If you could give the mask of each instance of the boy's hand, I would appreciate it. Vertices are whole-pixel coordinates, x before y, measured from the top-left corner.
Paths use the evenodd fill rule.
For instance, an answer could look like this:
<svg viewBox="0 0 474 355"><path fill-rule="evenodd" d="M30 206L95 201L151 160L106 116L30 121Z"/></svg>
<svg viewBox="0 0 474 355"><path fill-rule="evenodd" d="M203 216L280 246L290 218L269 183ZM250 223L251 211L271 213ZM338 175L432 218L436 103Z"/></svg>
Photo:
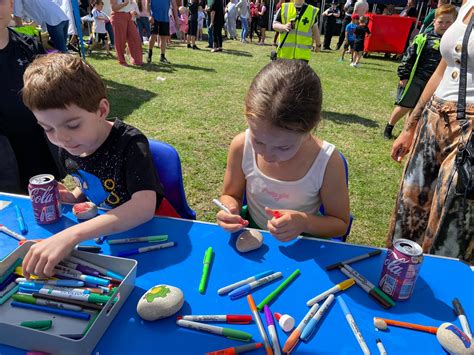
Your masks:
<svg viewBox="0 0 474 355"><path fill-rule="evenodd" d="M232 233L240 230L246 227L250 223L245 220L239 215L239 210L235 207L229 207L231 214L224 211L219 211L216 216L218 225L227 231Z"/></svg>
<svg viewBox="0 0 474 355"><path fill-rule="evenodd" d="M153 25L154 23L154 19L151 15L149 18L150 25Z"/></svg>
<svg viewBox="0 0 474 355"><path fill-rule="evenodd" d="M54 276L54 267L63 259L70 254L75 245L73 235L66 233L66 230L35 244L32 246L26 255L22 264L23 272L25 277L29 278L31 274L35 275L42 278Z"/></svg>
<svg viewBox="0 0 474 355"><path fill-rule="evenodd" d="M266 207L265 211L267 215L273 217L267 223L267 228L269 232L279 240L285 242L293 240L304 232L306 224L305 214L303 213L291 210L281 210L275 211L271 209Z"/></svg>

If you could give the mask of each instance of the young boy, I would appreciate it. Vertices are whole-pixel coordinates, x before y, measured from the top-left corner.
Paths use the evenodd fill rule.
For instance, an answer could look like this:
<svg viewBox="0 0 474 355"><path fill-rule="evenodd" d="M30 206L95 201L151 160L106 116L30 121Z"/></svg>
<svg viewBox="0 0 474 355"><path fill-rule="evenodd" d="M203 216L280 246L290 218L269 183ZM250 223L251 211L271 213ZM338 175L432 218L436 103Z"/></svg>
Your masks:
<svg viewBox="0 0 474 355"><path fill-rule="evenodd" d="M452 5L442 5L436 10L435 14L434 29L426 33L420 34L415 37L411 45L407 50L398 69L399 82L397 98L394 109L386 126L384 132L384 139L391 139L394 126L405 114L410 113L417 103L428 81L441 60L440 45L441 38L445 32L455 20L457 16L456 8Z"/></svg>
<svg viewBox="0 0 474 355"><path fill-rule="evenodd" d="M368 18L364 16L360 16L359 23L354 30L354 47L352 61L350 65L355 68L358 68L361 56L364 49L364 45L365 37L371 35L370 31L367 26L368 22Z"/></svg>
<svg viewBox="0 0 474 355"><path fill-rule="evenodd" d="M107 37L106 23L110 21L107 15L103 11L103 5L104 5L102 0L97 0L92 11L92 15L94 22L94 42L89 46L88 53L90 54L95 46L101 44L106 48L107 55L111 55L110 52L110 48L109 43Z"/></svg>
<svg viewBox="0 0 474 355"><path fill-rule="evenodd" d="M350 23L346 26L345 33L345 40L343 48L341 52L341 57L339 61L342 62L344 61L344 56L346 52L346 51L350 50L351 58L351 63L352 61L354 49L354 43L355 37L354 32L359 22L359 15L357 14L352 14L351 17L351 23Z"/></svg>
<svg viewBox="0 0 474 355"><path fill-rule="evenodd" d="M80 186L71 191L60 185L61 200L70 203L82 202L87 198L98 206L111 209L106 213L68 228L41 242L33 245L23 261L23 270L27 278L31 274L43 277L54 275L54 268L78 243L95 237L117 233L130 229L151 219L163 200L163 191L155 171L147 139L141 132L116 118L113 122L106 120L110 110L105 85L95 70L77 56L57 53L37 58L25 71L24 78L23 101L32 111L51 143L59 147L61 161Z"/></svg>

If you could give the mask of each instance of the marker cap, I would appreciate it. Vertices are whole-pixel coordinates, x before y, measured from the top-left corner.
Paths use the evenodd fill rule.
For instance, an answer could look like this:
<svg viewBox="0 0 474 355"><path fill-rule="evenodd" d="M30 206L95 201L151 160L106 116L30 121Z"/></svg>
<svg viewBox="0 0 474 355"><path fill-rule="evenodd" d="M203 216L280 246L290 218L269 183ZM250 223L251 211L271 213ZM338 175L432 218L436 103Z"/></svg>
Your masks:
<svg viewBox="0 0 474 355"><path fill-rule="evenodd" d="M229 328L223 328L222 333L225 337L238 340L248 341L252 339L252 334L238 330L233 329Z"/></svg>
<svg viewBox="0 0 474 355"><path fill-rule="evenodd" d="M279 325L282 329L283 331L288 332L292 330L294 328L295 322L294 318L287 314L282 315L279 313L275 312L274 315Z"/></svg>
<svg viewBox="0 0 474 355"><path fill-rule="evenodd" d="M102 295L91 293L88 298L88 302L97 303L105 303L109 301L111 297L106 295Z"/></svg>
<svg viewBox="0 0 474 355"><path fill-rule="evenodd" d="M227 318L228 323L237 324L246 324L251 323L252 319L252 316L250 315L228 315Z"/></svg>
<svg viewBox="0 0 474 355"><path fill-rule="evenodd" d="M346 280L345 280L340 283L339 285L341 290L345 290L355 284L355 280L351 278Z"/></svg>
<svg viewBox="0 0 474 355"><path fill-rule="evenodd" d="M35 321L24 321L20 323L21 326L30 328L44 331L50 329L52 326L52 320L37 320Z"/></svg>

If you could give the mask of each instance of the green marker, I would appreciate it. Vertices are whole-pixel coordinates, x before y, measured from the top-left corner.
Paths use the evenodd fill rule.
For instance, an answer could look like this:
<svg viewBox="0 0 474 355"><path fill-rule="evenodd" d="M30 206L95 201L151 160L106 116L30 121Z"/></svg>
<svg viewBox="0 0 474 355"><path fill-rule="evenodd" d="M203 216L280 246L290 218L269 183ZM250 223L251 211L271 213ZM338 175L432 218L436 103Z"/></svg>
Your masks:
<svg viewBox="0 0 474 355"><path fill-rule="evenodd" d="M295 278L300 274L300 271L301 270L297 269L286 279L272 292L261 302L258 304L257 308L260 312L264 307L264 306L270 302Z"/></svg>
<svg viewBox="0 0 474 355"><path fill-rule="evenodd" d="M111 240L107 239L107 243L110 245L117 244L125 244L132 243L147 242L151 243L158 242L167 241L168 239L168 235L159 235L157 236L139 237L119 239Z"/></svg>
<svg viewBox="0 0 474 355"><path fill-rule="evenodd" d="M204 257L202 274L199 286L199 291L202 295L204 293L206 288L208 276L209 274L210 266L212 259L213 251L212 247L209 247L206 251Z"/></svg>
<svg viewBox="0 0 474 355"><path fill-rule="evenodd" d="M52 327L52 320L38 320L36 321L25 321L20 323L21 326L39 330L43 331L48 330Z"/></svg>

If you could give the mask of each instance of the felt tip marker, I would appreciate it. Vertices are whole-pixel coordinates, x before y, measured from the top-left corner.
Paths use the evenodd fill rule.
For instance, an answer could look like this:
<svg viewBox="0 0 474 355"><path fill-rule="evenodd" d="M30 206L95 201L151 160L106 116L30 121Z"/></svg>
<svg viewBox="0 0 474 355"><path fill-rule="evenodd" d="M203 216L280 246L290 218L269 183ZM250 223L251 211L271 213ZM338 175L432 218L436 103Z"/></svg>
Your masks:
<svg viewBox="0 0 474 355"><path fill-rule="evenodd" d="M346 319L360 346L362 350L365 355L369 355L370 353L369 349L356 323L343 298L342 297L344 296L339 296L338 295L337 300L344 314Z"/></svg>
<svg viewBox="0 0 474 355"><path fill-rule="evenodd" d="M376 341L377 347L380 353L380 355L387 355L387 352L383 344L380 339L376 339Z"/></svg>
<svg viewBox="0 0 474 355"><path fill-rule="evenodd" d="M35 280L23 278L17 278L16 281L18 283L28 283L38 285L48 285L64 287L80 287L84 286L84 281L76 280L67 280L63 279L51 280Z"/></svg>
<svg viewBox="0 0 474 355"><path fill-rule="evenodd" d="M22 234L26 234L28 233L28 229L25 221L21 210L19 206L15 205L15 209L16 215L20 230Z"/></svg>
<svg viewBox="0 0 474 355"><path fill-rule="evenodd" d="M259 332L264 343L265 348L267 355L272 355L273 353L269 340L266 333L255 303L255 302L251 294L249 294L248 296L247 294L247 299L248 303L253 315L254 319L257 324Z"/></svg>
<svg viewBox="0 0 474 355"><path fill-rule="evenodd" d="M213 334L220 335L232 339L243 341L250 341L252 338L252 334L230 328L226 328L212 325L180 319L181 320L177 320L176 324L183 327L195 330L207 332Z"/></svg>
<svg viewBox="0 0 474 355"><path fill-rule="evenodd" d="M25 303L14 301L12 301L11 304L12 307L22 308L27 309L40 311L44 312L51 313L78 319L89 320L91 315L88 313L68 310L64 309L54 308L47 307L34 304Z"/></svg>
<svg viewBox="0 0 474 355"><path fill-rule="evenodd" d="M81 280L87 283L100 285L103 286L107 286L111 283L109 281L98 277L93 276L85 275L78 271L60 265L56 265L54 269L55 275L57 275L63 277L71 278Z"/></svg>
<svg viewBox="0 0 474 355"><path fill-rule="evenodd" d="M307 306L312 306L312 305L321 301L328 297L329 295L337 293L337 292L345 290L354 285L355 281L355 280L351 278L346 280L345 280L340 283L308 301L307 302Z"/></svg>
<svg viewBox="0 0 474 355"><path fill-rule="evenodd" d="M119 280L123 280L124 278L123 276L99 266L82 259L74 256L69 255L66 259L77 264L87 266L94 269L98 271L103 275L105 275L113 278Z"/></svg>
<svg viewBox="0 0 474 355"><path fill-rule="evenodd" d="M280 355L281 351L279 341L274 322L272 313L268 305L264 305L264 310L265 318L267 323L268 331L270 335L271 342L273 350L274 355Z"/></svg>
<svg viewBox="0 0 474 355"><path fill-rule="evenodd" d="M178 319L182 319L191 321L202 322L225 322L231 324L247 324L251 323L252 319L252 315L233 315L190 315L178 316Z"/></svg>
<svg viewBox="0 0 474 355"><path fill-rule="evenodd" d="M203 261L203 266L202 273L199 285L199 293L203 294L206 290L207 282L210 270L210 265L212 261L213 254L213 250L212 247L208 247L205 253Z"/></svg>
<svg viewBox="0 0 474 355"><path fill-rule="evenodd" d="M302 332L310 320L316 313L319 307L319 303L315 303L297 326L290 335L286 341L283 348L283 353L289 353L295 348L299 341Z"/></svg>
<svg viewBox="0 0 474 355"><path fill-rule="evenodd" d="M270 282L280 277L282 277L282 273L281 272L277 272L272 274L255 281L253 281L234 290L229 293L229 297L233 300L237 299L251 292L253 289Z"/></svg>
<svg viewBox="0 0 474 355"><path fill-rule="evenodd" d="M228 207L224 205L221 201L217 199L214 199L212 200L215 205L225 212L229 214L233 214L229 209ZM241 217L239 223L242 225L246 225L249 223Z"/></svg>
<svg viewBox="0 0 474 355"><path fill-rule="evenodd" d="M64 303L45 299L35 298L30 295L20 294L16 294L12 296L13 300L24 303L35 304L53 308L64 309L75 311L82 311L83 308L81 306Z"/></svg>
<svg viewBox="0 0 474 355"><path fill-rule="evenodd" d="M460 322L463 330L466 335L471 339L472 339L472 333L466 316L463 308L459 300L460 299L454 298L452 302L456 315L457 315Z"/></svg>
<svg viewBox="0 0 474 355"><path fill-rule="evenodd" d="M315 329L317 324L329 307L333 301L335 297L334 294L330 294L315 314L310 320L302 332L300 338L302 341L307 342L310 338Z"/></svg>
<svg viewBox="0 0 474 355"><path fill-rule="evenodd" d="M152 243L157 242L163 242L168 240L168 235L156 235L158 236L137 237L118 239L107 240L108 245L121 244L135 243L146 242Z"/></svg>
<svg viewBox="0 0 474 355"><path fill-rule="evenodd" d="M241 346L227 348L210 352L206 353L206 355L231 355L240 354L246 352L252 351L259 348L263 347L263 343L254 343L250 344L246 344Z"/></svg>
<svg viewBox="0 0 474 355"><path fill-rule="evenodd" d="M381 254L381 250L378 249L371 252L354 257L337 263L327 266L326 269L328 271L336 269L342 264L350 264L359 261Z"/></svg>
<svg viewBox="0 0 474 355"><path fill-rule="evenodd" d="M27 239L23 236L11 230L5 226L1 224L0 225L0 232L2 232L20 241L26 240Z"/></svg>
<svg viewBox="0 0 474 355"><path fill-rule="evenodd" d="M273 273L273 271L269 270L248 278L244 280L239 281L233 284L223 287L218 290L218 294L221 295L225 294L241 286L260 279L269 275Z"/></svg>
<svg viewBox="0 0 474 355"><path fill-rule="evenodd" d="M110 296L91 293L89 294L83 294L75 292L70 292L57 290L43 289L36 291L40 294L44 294L51 295L62 298L66 299L70 299L89 302L94 303L106 303L110 300Z"/></svg>
<svg viewBox="0 0 474 355"><path fill-rule="evenodd" d="M177 244L174 242L166 242L168 243L164 243L152 246L137 248L129 250L122 251L117 253L118 258L119 257L125 257L133 255L161 249L163 249L175 246Z"/></svg>

